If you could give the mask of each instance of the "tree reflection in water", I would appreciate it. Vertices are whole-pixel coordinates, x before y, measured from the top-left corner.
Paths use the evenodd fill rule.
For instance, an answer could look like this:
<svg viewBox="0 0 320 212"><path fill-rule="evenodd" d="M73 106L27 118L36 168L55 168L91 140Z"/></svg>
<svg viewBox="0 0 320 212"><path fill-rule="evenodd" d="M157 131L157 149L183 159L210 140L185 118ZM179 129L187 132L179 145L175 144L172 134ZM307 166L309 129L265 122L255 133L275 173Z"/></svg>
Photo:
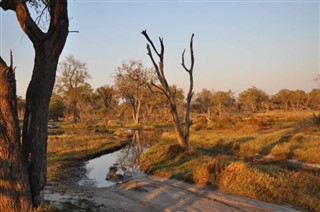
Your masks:
<svg viewBox="0 0 320 212"><path fill-rule="evenodd" d="M80 185L93 186L101 188L111 186L119 182L118 180L114 181L106 180L106 177L110 171L110 167L116 167L117 171L116 173L124 176L128 179L136 175L140 170L140 158L142 153L152 146L152 144L159 140L160 135L162 134L163 130L149 131L142 131L134 130L132 137L131 142L121 150L111 153L102 156L88 161L85 167L86 169L86 177L80 180L79 183Z"/></svg>
<svg viewBox="0 0 320 212"><path fill-rule="evenodd" d="M142 153L152 146L152 145L160 136L162 132L158 130L156 131L148 131L134 130L132 138L130 144L125 147L121 150L124 153L120 155L117 162L119 163L120 167L123 167L127 169L127 171L139 171L140 169L140 158Z"/></svg>

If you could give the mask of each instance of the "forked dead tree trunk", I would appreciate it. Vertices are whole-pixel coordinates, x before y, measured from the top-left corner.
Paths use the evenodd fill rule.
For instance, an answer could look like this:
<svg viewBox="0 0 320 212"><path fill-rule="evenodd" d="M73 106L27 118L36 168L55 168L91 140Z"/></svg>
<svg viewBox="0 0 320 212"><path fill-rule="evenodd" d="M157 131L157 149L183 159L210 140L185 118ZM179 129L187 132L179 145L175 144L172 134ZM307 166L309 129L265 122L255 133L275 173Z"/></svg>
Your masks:
<svg viewBox="0 0 320 212"><path fill-rule="evenodd" d="M158 78L160 82L160 85L156 85L155 83L151 82L152 85L158 89L165 95L168 100L170 104L170 110L176 133L179 145L184 148L189 148L190 125L191 126L190 114L191 102L193 95L193 77L194 59L193 44L193 40L194 34L192 34L190 42L191 65L189 69L185 66L184 57L185 50L183 51L182 56L182 61L181 65L189 75L189 81L190 81L188 94L187 97L185 117L185 127L179 118L176 101L176 90L172 90L169 85L166 79L164 72L164 46L163 39L159 37L160 44L161 48L159 52L148 35L146 30L141 32L145 37L148 42L147 47L148 54L152 62L156 72ZM153 56L152 52L151 47L156 54L159 58L158 65Z"/></svg>
<svg viewBox="0 0 320 212"><path fill-rule="evenodd" d="M29 211L32 205L30 188L27 169L27 164L22 154L20 140L20 130L18 120L16 94L16 87L14 70L12 66L12 54L11 56L11 63L9 67L7 65L0 56L0 165L0 211L8 211L12 212L21 211Z"/></svg>

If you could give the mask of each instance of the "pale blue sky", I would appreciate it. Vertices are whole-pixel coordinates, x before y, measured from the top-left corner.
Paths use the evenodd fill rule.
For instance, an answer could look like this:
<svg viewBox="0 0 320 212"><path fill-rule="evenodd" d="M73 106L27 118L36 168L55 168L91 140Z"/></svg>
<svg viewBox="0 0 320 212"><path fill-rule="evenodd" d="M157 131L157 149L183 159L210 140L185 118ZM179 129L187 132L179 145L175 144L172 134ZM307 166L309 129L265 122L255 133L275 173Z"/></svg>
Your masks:
<svg viewBox="0 0 320 212"><path fill-rule="evenodd" d="M238 93L250 87L255 86L272 94L283 88L293 89L301 89L308 91L318 86L313 80L319 72L319 1L179 1L91 1L71 0L69 4L70 30L79 30L81 33L70 33L61 59L71 53L78 59L88 64L88 70L92 78L90 82L94 88L113 82L112 76L115 70L124 60L135 59L142 60L147 67L151 67L151 63L146 53L146 42L140 31L146 29L157 44L158 36L164 37L165 47L165 64L167 77L170 82L183 88L187 88L188 76L181 67L181 54L184 48L188 48L191 34L195 33L194 43L195 59L194 77L196 91L206 88L212 90L231 90ZM17 67L17 80L18 94L24 96L30 79L33 65L34 55L32 44L19 27L13 12L0 11L0 55L8 61L9 50L13 48L14 56L14 63Z"/></svg>

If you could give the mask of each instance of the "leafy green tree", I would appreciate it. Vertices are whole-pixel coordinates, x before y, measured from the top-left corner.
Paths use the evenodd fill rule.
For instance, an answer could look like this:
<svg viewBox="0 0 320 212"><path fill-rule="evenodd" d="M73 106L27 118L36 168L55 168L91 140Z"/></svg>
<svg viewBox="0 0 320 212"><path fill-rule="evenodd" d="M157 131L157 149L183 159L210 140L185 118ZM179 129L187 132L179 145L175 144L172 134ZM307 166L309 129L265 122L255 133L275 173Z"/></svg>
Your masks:
<svg viewBox="0 0 320 212"><path fill-rule="evenodd" d="M308 96L306 92L302 90L294 90L296 91L292 91L291 97L292 107L297 110L302 109L306 109L308 106Z"/></svg>
<svg viewBox="0 0 320 212"><path fill-rule="evenodd" d="M218 113L222 116L228 111L231 109L235 102L234 94L233 92L229 90L228 92L220 91L215 92L212 97L212 102L213 106Z"/></svg>
<svg viewBox="0 0 320 212"><path fill-rule="evenodd" d="M272 101L276 104L278 104L284 108L286 110L288 110L290 107L292 103L291 104L292 100L292 91L291 91L287 89L283 89L281 90L276 94L272 97Z"/></svg>
<svg viewBox="0 0 320 212"><path fill-rule="evenodd" d="M22 96L17 96L17 104L18 116L20 120L20 117L23 117L23 115L25 111L26 100L21 97Z"/></svg>
<svg viewBox="0 0 320 212"><path fill-rule="evenodd" d="M80 118L80 112L81 114L80 106L80 102L83 109L83 103L90 99L89 95L90 96L93 92L90 84L86 81L92 77L88 73L86 64L76 59L71 55L65 58L60 64L59 69L61 73L57 80L56 87L57 92L63 99L64 104L66 108L73 116L73 122L77 123Z"/></svg>
<svg viewBox="0 0 320 212"><path fill-rule="evenodd" d="M210 110L212 107L212 101L213 93L207 89L203 88L201 92L197 93L193 102L193 108L199 113L207 113L208 118L210 119Z"/></svg>
<svg viewBox="0 0 320 212"><path fill-rule="evenodd" d="M96 89L96 93L99 97L100 101L101 100L106 111L109 112L116 106L118 102L116 99L116 91L114 87L113 86L105 85L106 86L102 86Z"/></svg>
<svg viewBox="0 0 320 212"><path fill-rule="evenodd" d="M79 95L77 97L77 106L79 113L79 119L81 122L85 122L87 120L93 119L95 115L100 108L99 104L97 104L99 97L94 93L92 88L90 84L88 83L87 83L84 85L79 87L78 92Z"/></svg>
<svg viewBox="0 0 320 212"><path fill-rule="evenodd" d="M116 73L114 77L115 86L120 97L125 101L131 105L132 111L132 116L135 124L138 124L140 121L140 111L142 103L144 99L150 91L148 87L149 83L151 80L151 74L150 70L144 67L141 61L131 60L123 64L117 68Z"/></svg>
<svg viewBox="0 0 320 212"><path fill-rule="evenodd" d="M309 107L312 109L319 109L320 107L320 89L314 89L308 93L309 99Z"/></svg>
<svg viewBox="0 0 320 212"><path fill-rule="evenodd" d="M51 100L49 106L49 120L58 121L59 121L59 118L63 118L64 117L65 107L62 99L59 95L53 94L51 98Z"/></svg>
<svg viewBox="0 0 320 212"><path fill-rule="evenodd" d="M269 101L269 97L266 92L256 88L254 86L240 93L238 99L238 103L244 105L247 110L255 111L261 108L265 104Z"/></svg>

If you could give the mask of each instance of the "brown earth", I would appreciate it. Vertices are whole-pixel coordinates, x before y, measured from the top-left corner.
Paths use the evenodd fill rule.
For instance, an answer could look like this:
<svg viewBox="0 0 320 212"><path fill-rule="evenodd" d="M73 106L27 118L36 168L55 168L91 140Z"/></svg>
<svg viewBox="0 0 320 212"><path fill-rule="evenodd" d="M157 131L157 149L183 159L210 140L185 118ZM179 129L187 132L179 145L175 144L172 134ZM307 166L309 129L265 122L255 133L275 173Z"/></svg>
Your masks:
<svg viewBox="0 0 320 212"><path fill-rule="evenodd" d="M97 188L93 186L81 186L75 183L70 183L72 179L68 182L60 183L52 182L47 185L45 192L45 199L55 206L59 208L72 205L70 211L145 211L236 211L299 211L291 206L282 206L263 202L231 194L224 193L216 189L205 186L200 186L186 183L177 180L169 179L143 174L139 174L129 181L124 183L105 188Z"/></svg>

